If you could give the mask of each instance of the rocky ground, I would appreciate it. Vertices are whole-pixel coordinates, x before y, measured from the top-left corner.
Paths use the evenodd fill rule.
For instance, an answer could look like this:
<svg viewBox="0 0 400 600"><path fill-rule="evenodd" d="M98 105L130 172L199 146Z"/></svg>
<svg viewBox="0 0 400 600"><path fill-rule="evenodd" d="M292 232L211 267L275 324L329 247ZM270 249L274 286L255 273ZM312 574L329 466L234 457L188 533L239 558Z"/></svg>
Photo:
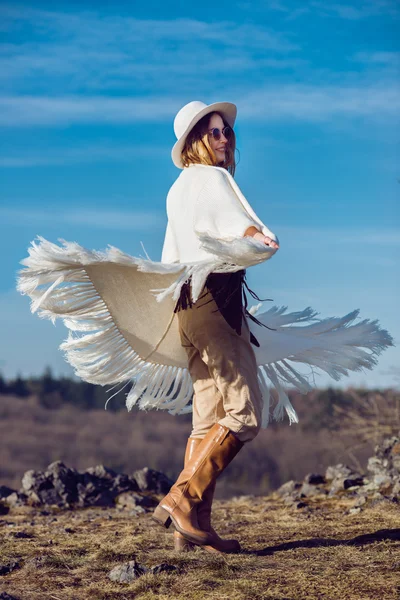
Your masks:
<svg viewBox="0 0 400 600"><path fill-rule="evenodd" d="M78 472L59 462L51 464L45 472L31 471L25 473L19 491L0 485L0 600L86 600L175 598L196 599L272 599L291 600L315 598L371 600L400 598L400 437L392 437L383 441L368 462L367 474L362 475L343 465L330 466L324 474L308 474L302 482L289 481L268 497L244 496L215 502L213 524L221 535L239 538L243 551L236 555L211 555L200 548L188 553L177 554L173 551L172 530L163 529L150 518L155 505L172 484L163 474L145 468L130 475L118 474L102 466Z"/></svg>

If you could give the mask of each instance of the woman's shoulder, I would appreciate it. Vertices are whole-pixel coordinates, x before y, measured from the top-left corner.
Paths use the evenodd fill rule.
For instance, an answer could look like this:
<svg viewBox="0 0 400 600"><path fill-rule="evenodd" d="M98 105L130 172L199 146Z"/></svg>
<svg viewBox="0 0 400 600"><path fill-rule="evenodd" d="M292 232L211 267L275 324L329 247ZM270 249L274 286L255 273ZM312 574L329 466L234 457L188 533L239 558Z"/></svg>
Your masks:
<svg viewBox="0 0 400 600"><path fill-rule="evenodd" d="M197 163L193 163L183 170L186 172L185 176L190 177L194 177L199 180L205 182L210 181L215 184L222 183L225 179L229 179L230 175L228 171L222 167L215 166L211 165L206 165Z"/></svg>
<svg viewBox="0 0 400 600"><path fill-rule="evenodd" d="M200 163L192 163L187 167L182 170L190 173L197 172L207 173L218 172L228 173L228 172L225 168L217 166L211 165L207 165Z"/></svg>
<svg viewBox="0 0 400 600"><path fill-rule="evenodd" d="M191 163L190 165L182 170L170 188L169 193L172 193L180 191L187 186L195 186L201 189L208 184L218 188L218 183L222 183L223 178L228 172L224 169L216 166L197 163Z"/></svg>

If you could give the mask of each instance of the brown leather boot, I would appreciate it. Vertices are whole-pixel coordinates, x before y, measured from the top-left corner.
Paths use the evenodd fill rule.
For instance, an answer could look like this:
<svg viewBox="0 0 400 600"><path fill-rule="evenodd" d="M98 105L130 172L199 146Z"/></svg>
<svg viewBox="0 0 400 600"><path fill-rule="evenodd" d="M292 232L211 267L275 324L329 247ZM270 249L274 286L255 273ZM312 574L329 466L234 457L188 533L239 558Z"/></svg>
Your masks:
<svg viewBox="0 0 400 600"><path fill-rule="evenodd" d="M187 539L198 545L212 544L213 536L211 532L202 530L199 525L197 517L197 508L204 498L205 493L241 449L243 444L230 429L217 423L210 430L195 449L193 454L169 492L162 500L154 511L153 518L161 524L168 528L172 521L176 529Z"/></svg>
<svg viewBox="0 0 400 600"><path fill-rule="evenodd" d="M194 549L195 545L194 543L186 539L182 534L175 530L174 533L174 547L175 551L180 552L186 552L190 551ZM189 437L187 443L185 451L184 464L184 468L186 467L194 452L197 446L201 443L202 439L200 438L193 438ZM200 508L204 502L200 504L197 511L199 515Z"/></svg>
<svg viewBox="0 0 400 600"><path fill-rule="evenodd" d="M227 553L240 552L240 545L238 541L234 539L222 539L213 528L211 524L211 512L213 499L216 485L216 480L213 483L205 493L203 497L203 501L198 505L197 513L198 523L201 529L211 532L213 536L212 544L201 546L207 551L213 553L219 553L223 552ZM184 537L177 529L174 533L174 547L176 552L187 552L193 550L195 545ZM202 440L198 438L189 437L186 447L184 465L186 466L196 448Z"/></svg>

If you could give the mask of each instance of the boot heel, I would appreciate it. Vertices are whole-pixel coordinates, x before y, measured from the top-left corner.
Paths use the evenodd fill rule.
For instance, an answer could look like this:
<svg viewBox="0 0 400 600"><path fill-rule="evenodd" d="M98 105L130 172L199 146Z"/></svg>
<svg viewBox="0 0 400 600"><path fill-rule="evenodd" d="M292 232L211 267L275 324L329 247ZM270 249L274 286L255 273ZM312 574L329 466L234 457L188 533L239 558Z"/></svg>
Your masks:
<svg viewBox="0 0 400 600"><path fill-rule="evenodd" d="M167 510L159 506L157 506L153 514L153 519L157 521L160 524L167 528L171 525L172 520Z"/></svg>
<svg viewBox="0 0 400 600"><path fill-rule="evenodd" d="M194 550L195 546L192 542L187 539L181 534L178 533L180 532L175 531L174 536L174 550L177 552L189 552Z"/></svg>

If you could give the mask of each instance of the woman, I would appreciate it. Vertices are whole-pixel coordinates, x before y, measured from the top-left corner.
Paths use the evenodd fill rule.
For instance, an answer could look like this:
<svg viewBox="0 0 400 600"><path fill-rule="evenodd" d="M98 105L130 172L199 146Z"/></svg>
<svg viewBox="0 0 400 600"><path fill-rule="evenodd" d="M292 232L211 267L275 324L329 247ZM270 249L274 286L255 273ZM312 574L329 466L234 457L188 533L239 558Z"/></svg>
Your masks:
<svg viewBox="0 0 400 600"><path fill-rule="evenodd" d="M193 428L187 443L184 469L166 497L161 501L154 514L157 521L168 526L172 521L176 529L174 533L176 550L186 550L197 544L215 552L239 551L241 545L235 540L222 540L211 526L211 507L217 478L244 445L254 439L261 427L262 396L257 377L257 365L250 332L242 299L245 270L232 273L212 273L207 277L203 295L193 304L190 291L190 281L185 282L175 309L178 314L181 343L187 353L189 370L193 385ZM161 262L185 262L198 261L207 257L195 232L207 231L220 238L250 236L272 248L279 249L276 236L249 215L217 167L226 169L233 175L235 171L235 135L233 129L237 107L230 103L215 103L208 106L195 100L183 107L176 116L174 126L178 139L172 151L173 162L183 170L167 196L168 222Z"/></svg>
<svg viewBox="0 0 400 600"><path fill-rule="evenodd" d="M154 515L158 522L167 526L173 521L176 548L185 550L198 544L212 552L233 552L241 549L237 540L221 540L210 524L211 506L217 477L246 443L250 442L271 419L281 421L286 413L291 424L300 422L283 386L289 385L304 393L314 389L296 366L300 363L320 369L337 381L349 372L375 368L378 354L394 343L392 337L373 320L353 323L360 312L355 310L342 317L316 318L317 312L309 308L286 314L286 307L274 307L261 313L258 306L247 310L247 299L244 292L246 268L270 259L278 251L278 240L254 212L233 178L235 139L232 129L236 118L236 106L230 103L205 104L197 101L186 105L177 114L174 124L177 140L172 151L173 163L183 170L168 192L167 203L168 220L161 262L130 256L111 245L105 252L86 249L78 244L60 239L63 248L39 236L32 243L17 279L17 289L31 298L31 311L54 322L59 317L70 331L67 339L60 345L76 376L92 384L123 386L134 383L126 397L126 408L163 409L175 415L193 411L193 428L186 447L184 468L169 493L156 508ZM277 391L277 402L271 413L270 383Z"/></svg>

